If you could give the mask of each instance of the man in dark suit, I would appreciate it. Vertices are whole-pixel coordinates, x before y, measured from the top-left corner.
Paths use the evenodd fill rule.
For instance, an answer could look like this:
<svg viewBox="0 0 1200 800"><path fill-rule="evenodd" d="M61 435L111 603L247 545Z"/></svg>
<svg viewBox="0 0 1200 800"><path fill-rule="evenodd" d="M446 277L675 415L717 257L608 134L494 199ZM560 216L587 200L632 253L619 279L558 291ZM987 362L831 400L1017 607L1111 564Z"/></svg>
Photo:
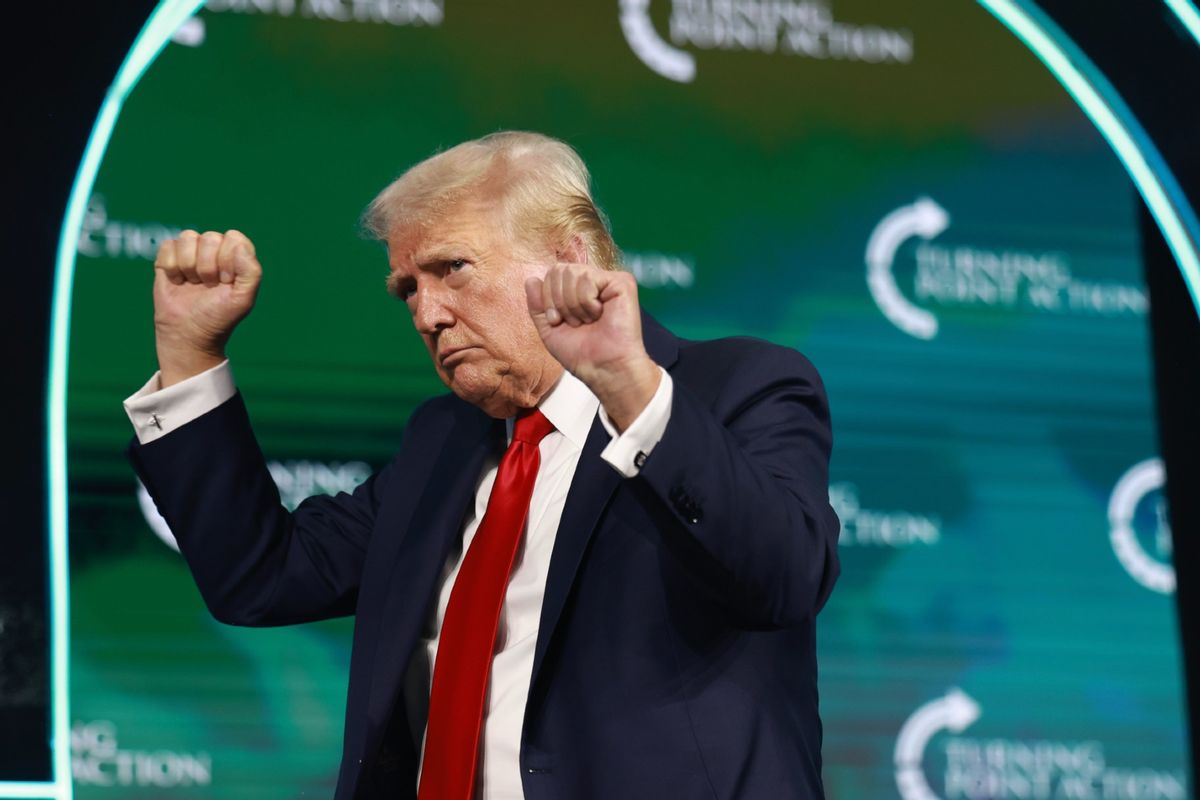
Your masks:
<svg viewBox="0 0 1200 800"><path fill-rule="evenodd" d="M214 616L233 625L279 625L356 614L339 798L528 798L822 798L814 620L836 580L838 522L828 503L829 419L825 395L812 364L794 351L753 340L681 341L638 310L634 278L616 269L618 253L590 196L587 171L569 146L537 134L501 133L455 147L415 166L383 192L367 211L366 227L389 245L390 291L405 303L450 394L431 399L413 413L396 457L351 494L309 498L290 514L282 507L222 353L231 330L252 308L262 270L244 235L188 232L159 250L154 295L159 373L125 404L137 431L129 458L169 523Z"/></svg>

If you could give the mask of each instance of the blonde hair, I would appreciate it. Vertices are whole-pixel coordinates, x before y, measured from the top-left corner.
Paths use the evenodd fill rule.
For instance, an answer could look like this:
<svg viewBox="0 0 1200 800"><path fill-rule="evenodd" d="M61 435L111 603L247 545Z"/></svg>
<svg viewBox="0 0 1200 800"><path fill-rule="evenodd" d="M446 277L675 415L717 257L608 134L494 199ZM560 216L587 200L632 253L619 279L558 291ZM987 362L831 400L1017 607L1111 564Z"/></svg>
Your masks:
<svg viewBox="0 0 1200 800"><path fill-rule="evenodd" d="M621 267L621 253L613 241L606 217L592 199L589 172L579 155L566 143L538 133L515 131L501 131L454 146L411 167L375 197L362 215L362 230L371 238L386 241L400 228L429 226L467 198L495 202L510 236L521 245L537 238L557 248L566 246L578 235L592 264L611 271Z"/></svg>

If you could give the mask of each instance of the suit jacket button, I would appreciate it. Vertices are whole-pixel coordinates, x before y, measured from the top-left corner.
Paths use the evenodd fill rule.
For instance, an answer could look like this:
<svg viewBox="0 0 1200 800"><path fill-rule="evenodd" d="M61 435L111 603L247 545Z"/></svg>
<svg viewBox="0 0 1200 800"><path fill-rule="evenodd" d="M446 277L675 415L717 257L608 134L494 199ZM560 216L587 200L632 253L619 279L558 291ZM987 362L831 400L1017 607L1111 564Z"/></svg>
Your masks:
<svg viewBox="0 0 1200 800"><path fill-rule="evenodd" d="M670 490L669 497L676 511L687 521L693 524L697 523L704 517L699 503L693 498L680 486L675 486Z"/></svg>

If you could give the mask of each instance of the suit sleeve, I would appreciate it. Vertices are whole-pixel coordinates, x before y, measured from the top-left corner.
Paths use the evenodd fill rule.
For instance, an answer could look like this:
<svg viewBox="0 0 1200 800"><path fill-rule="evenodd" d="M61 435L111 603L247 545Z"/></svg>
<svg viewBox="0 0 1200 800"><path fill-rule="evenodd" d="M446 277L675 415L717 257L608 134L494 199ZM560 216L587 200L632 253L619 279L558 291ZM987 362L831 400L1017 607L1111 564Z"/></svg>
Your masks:
<svg viewBox="0 0 1200 800"><path fill-rule="evenodd" d="M235 625L266 626L312 621L353 613L366 552L380 500L380 492L396 462L375 473L351 493L306 498L292 513L282 506L279 494L254 435L241 395L237 395L171 433L144 445L133 439L127 451L128 458L172 530L210 612L220 621Z"/></svg>
<svg viewBox="0 0 1200 800"><path fill-rule="evenodd" d="M798 352L758 342L736 356L715 402L701 401L681 379L675 382L670 419L662 439L647 459L638 478L651 491L670 521L663 529L664 542L699 582L747 627L771 629L792 626L812 619L824 604L839 573L837 545L840 523L828 500L828 468L832 437L827 397L814 367Z"/></svg>

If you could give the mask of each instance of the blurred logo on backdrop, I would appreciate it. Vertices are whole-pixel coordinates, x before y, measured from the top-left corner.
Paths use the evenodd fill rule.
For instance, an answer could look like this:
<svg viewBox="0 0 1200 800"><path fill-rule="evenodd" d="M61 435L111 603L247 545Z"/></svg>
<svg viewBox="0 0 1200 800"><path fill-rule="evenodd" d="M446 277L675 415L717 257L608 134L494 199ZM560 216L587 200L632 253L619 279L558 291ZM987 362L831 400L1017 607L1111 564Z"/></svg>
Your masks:
<svg viewBox="0 0 1200 800"><path fill-rule="evenodd" d="M853 482L836 482L830 484L829 493L830 503L841 522L839 546L867 546L897 548L938 544L942 535L942 521L939 516L895 509L882 510L865 507L860 501L860 488Z"/></svg>
<svg viewBox="0 0 1200 800"><path fill-rule="evenodd" d="M206 11L308 18L341 23L352 22L386 24L397 26L439 26L444 18L444 0L207 0L204 6ZM175 43L191 47L200 47L208 34L202 17L192 17L183 21L171 38Z"/></svg>
<svg viewBox="0 0 1200 800"><path fill-rule="evenodd" d="M1067 741L1022 738L1014 739L988 734L985 739L961 736L984 716L980 703L958 687L950 689L942 696L923 704L904 722L897 737L894 753L896 785L903 800L1056 800L1067 797L1082 800L1184 800L1189 796L1183 770L1174 771L1110 766L1107 761L1104 744L1095 740ZM941 793L935 792L926 761L944 766Z"/></svg>
<svg viewBox="0 0 1200 800"><path fill-rule="evenodd" d="M80 256L95 258L133 258L154 261L159 245L165 240L178 237L183 227L158 222L114 220L109 218L105 197L98 193L91 195L81 226L77 249Z"/></svg>
<svg viewBox="0 0 1200 800"><path fill-rule="evenodd" d="M109 720L95 720L87 722L75 721L71 731L72 776L76 784L89 786L175 788L209 786L212 781L212 758L208 752L180 752L163 749L142 750L121 748L118 744L117 726Z"/></svg>
<svg viewBox="0 0 1200 800"><path fill-rule="evenodd" d="M444 0L207 0L204 7L207 11L273 15L283 17L297 16L339 22L366 22L396 25L440 25L444 18Z"/></svg>
<svg viewBox="0 0 1200 800"><path fill-rule="evenodd" d="M1172 553L1172 535L1167 515L1167 507L1164 493L1165 473L1164 464L1160 458L1150 458L1132 466L1116 482L1109 499L1108 512L1111 545L1122 567L1142 586L1163 594L1174 593L1176 586L1176 575L1170 561Z"/></svg>
<svg viewBox="0 0 1200 800"><path fill-rule="evenodd" d="M651 20L651 0L620 0L620 22L623 33L633 53L654 72L671 80L686 83L696 79L696 58L686 49L740 51L786 55L823 60L910 64L914 55L913 34L907 30L885 28L877 25L849 23L835 18L831 4L822 0L670 0L669 32L666 40L659 33Z"/></svg>
<svg viewBox="0 0 1200 800"><path fill-rule="evenodd" d="M622 259L623 265L629 272L633 274L639 285L645 288L670 288L687 289L693 287L696 270L694 259L688 256L650 252L625 252Z"/></svg>
<svg viewBox="0 0 1200 800"><path fill-rule="evenodd" d="M1111 281L1086 280L1073 275L1070 260L1064 252L1000 249L960 243L949 244L933 241L950 229L951 214L930 197L921 197L911 204L897 208L884 216L869 235L865 253L867 288L883 315L902 331L918 339L931 340L939 333L939 320L933 308L984 308L1054 314L1075 314L1108 317L1124 315L1144 316L1149 303L1142 287ZM898 252L910 239L916 239L915 268L911 298L901 291L896 274Z"/></svg>
<svg viewBox="0 0 1200 800"><path fill-rule="evenodd" d="M368 478L372 470L366 462L323 462L303 460L281 462L275 461L268 462L268 468L280 493L282 503L289 511L294 509L307 497L320 494L350 493ZM179 550L176 540L166 521L158 511L145 486L139 480L137 491L138 504L150 528L162 541L175 550Z"/></svg>

